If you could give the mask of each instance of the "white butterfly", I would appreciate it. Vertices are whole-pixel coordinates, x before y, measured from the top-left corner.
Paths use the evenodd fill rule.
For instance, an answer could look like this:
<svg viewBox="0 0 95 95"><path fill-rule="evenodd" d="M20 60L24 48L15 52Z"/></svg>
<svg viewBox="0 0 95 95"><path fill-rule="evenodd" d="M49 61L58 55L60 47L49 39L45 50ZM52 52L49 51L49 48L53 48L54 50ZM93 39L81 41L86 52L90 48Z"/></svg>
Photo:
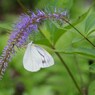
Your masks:
<svg viewBox="0 0 95 95"><path fill-rule="evenodd" d="M29 43L25 52L23 60L23 65L26 70L33 72L35 72L41 69L41 68L45 68L53 65L54 63L54 61L52 57L47 51L40 47L36 45L31 42L32 43Z"/></svg>

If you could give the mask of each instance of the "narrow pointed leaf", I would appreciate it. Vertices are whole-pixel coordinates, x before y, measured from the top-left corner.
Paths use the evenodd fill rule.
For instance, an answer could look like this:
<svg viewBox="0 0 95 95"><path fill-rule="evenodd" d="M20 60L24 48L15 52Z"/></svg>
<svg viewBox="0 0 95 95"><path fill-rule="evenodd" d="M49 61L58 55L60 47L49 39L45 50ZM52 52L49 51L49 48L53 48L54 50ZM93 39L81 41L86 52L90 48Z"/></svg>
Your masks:
<svg viewBox="0 0 95 95"><path fill-rule="evenodd" d="M85 25L85 33L88 33L91 28L92 30L92 28L95 24L95 13L92 13L87 19Z"/></svg>
<svg viewBox="0 0 95 95"><path fill-rule="evenodd" d="M78 17L75 21L71 23L74 27L75 26L83 21L88 15L91 9L90 7L85 13ZM73 28L69 25L68 25L63 28L69 29Z"/></svg>
<svg viewBox="0 0 95 95"><path fill-rule="evenodd" d="M72 47L70 48L69 48L63 51L61 50L57 50L55 51L60 52L66 54L79 54L90 57L95 58L95 49L85 48L80 48L82 47L78 48L74 48Z"/></svg>

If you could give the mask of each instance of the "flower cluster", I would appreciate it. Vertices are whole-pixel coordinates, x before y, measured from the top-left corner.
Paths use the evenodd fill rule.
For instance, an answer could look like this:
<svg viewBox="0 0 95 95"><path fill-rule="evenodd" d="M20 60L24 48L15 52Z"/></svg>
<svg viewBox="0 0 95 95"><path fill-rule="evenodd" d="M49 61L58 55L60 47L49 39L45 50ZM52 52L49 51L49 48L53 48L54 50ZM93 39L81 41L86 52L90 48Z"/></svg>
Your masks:
<svg viewBox="0 0 95 95"><path fill-rule="evenodd" d="M18 21L14 26L12 34L11 33L10 37L8 41L8 44L7 45L3 51L3 53L0 58L0 75L3 75L6 69L7 65L10 60L12 56L15 52L15 47L21 48L25 43L26 42L28 37L31 32L37 30L38 28L38 23L44 20L53 18L54 19L62 19L60 18L66 16L66 12L60 13L60 14L55 12L51 14L52 13L48 13L48 14L42 11L38 10L37 10L36 14L33 12L29 12L29 16L28 14L22 14L19 19Z"/></svg>

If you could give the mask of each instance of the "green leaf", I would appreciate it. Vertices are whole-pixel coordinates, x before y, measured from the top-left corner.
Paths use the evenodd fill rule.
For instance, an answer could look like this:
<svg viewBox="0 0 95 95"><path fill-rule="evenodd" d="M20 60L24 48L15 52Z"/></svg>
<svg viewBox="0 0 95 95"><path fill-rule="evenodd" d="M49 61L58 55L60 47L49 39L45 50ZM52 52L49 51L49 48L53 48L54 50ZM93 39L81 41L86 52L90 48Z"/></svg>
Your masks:
<svg viewBox="0 0 95 95"><path fill-rule="evenodd" d="M95 73L95 64L92 64L90 67L90 72Z"/></svg>
<svg viewBox="0 0 95 95"><path fill-rule="evenodd" d="M47 21L45 22L44 26L39 29L41 30L42 33L51 44L55 45L58 40L59 40L62 35L64 35L64 33L66 33L67 31L66 29L67 27L63 28L60 27L60 25L58 25L58 23L55 23L53 22L53 23L50 23L50 21ZM85 13L82 16L80 16L79 21L78 20L74 23L76 25L78 24L78 22L80 22L83 21L84 18L86 18L87 14L89 13L90 9ZM70 28L71 29L72 27L70 25L68 25ZM58 26L56 27L56 26ZM66 41L66 42L68 42ZM77 22L78 21L78 22ZM72 39L72 38L71 38Z"/></svg>
<svg viewBox="0 0 95 95"><path fill-rule="evenodd" d="M86 36L88 36L94 32L95 32L95 29L94 29L90 31L89 31Z"/></svg>
<svg viewBox="0 0 95 95"><path fill-rule="evenodd" d="M32 90L30 95L53 95L53 91L51 86L41 86L39 87L34 87Z"/></svg>
<svg viewBox="0 0 95 95"><path fill-rule="evenodd" d="M49 42L54 45L60 37L61 36L65 33L65 32L67 32L62 29L57 28L54 24L49 21L46 21L42 27L40 29L42 33Z"/></svg>
<svg viewBox="0 0 95 95"><path fill-rule="evenodd" d="M89 92L88 95L95 95L95 81L94 81L90 84L89 88Z"/></svg>
<svg viewBox="0 0 95 95"><path fill-rule="evenodd" d="M90 57L95 58L95 49L85 48L80 48L82 47L76 48L72 47L64 50L56 50L56 52L60 52L66 54L79 54Z"/></svg>
<svg viewBox="0 0 95 95"><path fill-rule="evenodd" d="M85 24L85 32L88 33L91 28L95 25L95 13L93 13L90 15L89 16L86 21Z"/></svg>
<svg viewBox="0 0 95 95"><path fill-rule="evenodd" d="M78 17L75 21L71 23L74 27L75 26L83 21L88 15L91 9L90 7L85 13ZM73 27L69 25L68 25L63 28L70 29Z"/></svg>
<svg viewBox="0 0 95 95"><path fill-rule="evenodd" d="M51 9L47 11L50 12L53 10L53 12L55 7L58 8L71 9L71 8L73 4L73 0L60 0L60 3L59 0L47 0L49 1L45 0L40 0L40 2L37 2L36 7L38 8L42 8Z"/></svg>
<svg viewBox="0 0 95 95"><path fill-rule="evenodd" d="M69 45L71 42L70 40L72 40L73 38L72 38L72 34L70 35L70 33L67 35L68 38L68 35L70 35L69 37L68 40L70 41L70 43L67 43L66 39L67 40L67 38L65 38L66 36L64 37L64 41L63 41L63 37L62 36L64 36L64 33L66 33L68 31L68 29L71 29L72 27L71 25L68 25L63 28L62 29L57 25L58 27L57 28L59 27L59 29L63 30L63 33L60 34L60 36L58 38L56 43L57 44L57 42L60 42L61 43L61 42L64 42L65 40L66 44L68 44ZM87 16L91 8L88 9L85 13L80 16L75 22L71 23L74 26L82 22ZM62 38L62 41L60 42L60 38ZM73 36L74 37L74 36ZM70 40L69 40L70 39Z"/></svg>
<svg viewBox="0 0 95 95"><path fill-rule="evenodd" d="M13 29L10 27L11 25L7 23L8 24L4 23L0 23L0 28L5 30L10 31Z"/></svg>
<svg viewBox="0 0 95 95"><path fill-rule="evenodd" d="M49 31L47 29L45 25L39 29L41 34L51 43L51 35Z"/></svg>
<svg viewBox="0 0 95 95"><path fill-rule="evenodd" d="M64 22L63 25L61 25L57 22L59 21L55 21L51 20L51 21L58 29L67 30L65 29L64 28Z"/></svg>
<svg viewBox="0 0 95 95"><path fill-rule="evenodd" d="M55 45L55 48L58 49L64 50L65 49L71 46L72 44L72 40L76 37L77 37L74 32L70 31L69 31L67 32L66 32L63 34L61 36L57 41Z"/></svg>

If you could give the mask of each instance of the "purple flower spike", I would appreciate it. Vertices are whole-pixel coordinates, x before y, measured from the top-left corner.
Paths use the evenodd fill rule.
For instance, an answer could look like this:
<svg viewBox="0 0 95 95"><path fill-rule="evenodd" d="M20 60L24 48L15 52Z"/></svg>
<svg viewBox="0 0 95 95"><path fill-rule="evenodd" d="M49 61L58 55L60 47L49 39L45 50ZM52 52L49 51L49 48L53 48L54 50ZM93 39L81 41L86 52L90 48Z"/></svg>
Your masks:
<svg viewBox="0 0 95 95"><path fill-rule="evenodd" d="M45 16L45 13L43 11L37 10L37 16Z"/></svg>
<svg viewBox="0 0 95 95"><path fill-rule="evenodd" d="M38 17L36 15L34 12L33 12L31 16L33 19Z"/></svg>
<svg viewBox="0 0 95 95"><path fill-rule="evenodd" d="M56 20L56 19L58 20L62 19L60 17L66 16L66 12L61 12L60 14L56 12L58 10L54 10L56 11L54 13L50 13L46 14L46 13L40 10L39 11L38 9L36 14L33 12L29 12L30 15L26 14L22 14L19 19L17 23L14 25L12 34L11 34L9 39L8 42L7 46L4 48L3 53L0 58L0 76L1 74L0 78L2 78L2 74L3 75L5 71L9 61L10 61L12 57L15 52L15 47L21 48L25 43L27 40L29 36L32 32L32 31L36 31L38 28L38 23L42 22L44 20L48 19L52 19L52 18Z"/></svg>

